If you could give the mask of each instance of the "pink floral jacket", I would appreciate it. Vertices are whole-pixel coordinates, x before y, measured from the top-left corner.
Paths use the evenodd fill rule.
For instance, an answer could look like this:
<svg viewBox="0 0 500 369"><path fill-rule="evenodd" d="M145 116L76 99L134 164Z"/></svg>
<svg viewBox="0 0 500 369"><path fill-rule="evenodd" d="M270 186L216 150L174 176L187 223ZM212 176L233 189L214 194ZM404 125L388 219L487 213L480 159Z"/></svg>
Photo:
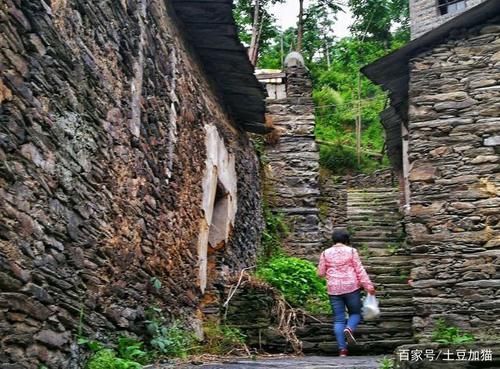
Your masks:
<svg viewBox="0 0 500 369"><path fill-rule="evenodd" d="M330 295L339 295L352 292L362 287L366 290L374 287L367 273L362 264L357 250L351 247L341 244L336 244L327 249L321 254L318 267L317 272L320 277L326 277L328 293Z"/></svg>

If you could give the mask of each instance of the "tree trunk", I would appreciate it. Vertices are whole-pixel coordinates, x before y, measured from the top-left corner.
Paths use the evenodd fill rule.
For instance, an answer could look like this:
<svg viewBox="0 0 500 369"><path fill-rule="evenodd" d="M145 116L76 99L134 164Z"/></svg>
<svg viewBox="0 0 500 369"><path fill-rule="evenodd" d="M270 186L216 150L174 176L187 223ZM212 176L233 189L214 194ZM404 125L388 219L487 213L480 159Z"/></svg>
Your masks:
<svg viewBox="0 0 500 369"><path fill-rule="evenodd" d="M250 60L251 60L252 65L256 66L257 64L262 34L264 22L264 15L260 20L260 24L256 39L255 46L253 50L253 55L252 55Z"/></svg>
<svg viewBox="0 0 500 369"><path fill-rule="evenodd" d="M259 27L260 9L260 0L256 0L255 2L252 28L252 32L250 44L248 51L248 55L252 65L255 65L256 61L256 59L254 55L256 55L257 44L258 40Z"/></svg>
<svg viewBox="0 0 500 369"><path fill-rule="evenodd" d="M298 21L297 40L296 51L300 53L302 49L303 31L303 24L304 20L303 11L303 1L305 0L299 0L299 10Z"/></svg>

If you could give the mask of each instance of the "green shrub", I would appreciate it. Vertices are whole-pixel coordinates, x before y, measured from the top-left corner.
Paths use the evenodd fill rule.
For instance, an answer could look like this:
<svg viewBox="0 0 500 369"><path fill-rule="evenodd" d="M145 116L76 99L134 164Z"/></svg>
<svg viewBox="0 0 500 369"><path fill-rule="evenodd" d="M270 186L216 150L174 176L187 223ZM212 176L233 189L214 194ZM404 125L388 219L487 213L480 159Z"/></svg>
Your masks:
<svg viewBox="0 0 500 369"><path fill-rule="evenodd" d="M235 349L244 348L246 336L237 328L224 325L220 325L214 322L207 322L204 326L204 341L203 352L216 355L224 355Z"/></svg>
<svg viewBox="0 0 500 369"><path fill-rule="evenodd" d="M382 163L364 153L361 154L360 162L359 165L355 148L346 146L341 143L334 145L320 145L320 166L329 170L333 175L342 175L350 173L370 173L376 170L389 167L389 163L385 155Z"/></svg>
<svg viewBox="0 0 500 369"><path fill-rule="evenodd" d="M259 266L256 273L258 277L266 281L282 292L285 298L292 306L303 307L310 301L317 299L321 301L327 301L327 297L325 281L317 276L316 271L316 266L309 261L297 258L281 255L271 259L263 265Z"/></svg>
<svg viewBox="0 0 500 369"><path fill-rule="evenodd" d="M327 145L320 145L320 165L325 168L329 169L332 173L339 174L344 174L348 172L355 172L360 170L360 167L357 162L357 158L355 150L346 147L342 145L337 145L333 146Z"/></svg>
<svg viewBox="0 0 500 369"><path fill-rule="evenodd" d="M438 319L435 329L432 336L432 341L440 343L449 344L458 344L467 342L471 342L475 341L475 337L469 333L463 333L460 329L456 327L448 326L444 320L445 319Z"/></svg>
<svg viewBox="0 0 500 369"><path fill-rule="evenodd" d="M139 363L132 360L125 359L117 357L117 355L115 351L111 349L102 349L93 354L89 360L86 365L86 369L141 369L143 366Z"/></svg>
<svg viewBox="0 0 500 369"><path fill-rule="evenodd" d="M195 344L195 338L193 334L182 328L179 322L175 322L169 326L166 325L166 319L163 317L162 310L157 308L152 308L147 311L148 320L146 322L146 327L148 332L151 337L150 343L151 347L159 353L171 357L178 357L185 358L190 350L192 350Z"/></svg>
<svg viewBox="0 0 500 369"><path fill-rule="evenodd" d="M151 359L153 355L144 350L144 343L132 338L127 337L123 336L118 339L118 346L117 350L118 352L118 356L123 359L135 361L140 363L145 364Z"/></svg>

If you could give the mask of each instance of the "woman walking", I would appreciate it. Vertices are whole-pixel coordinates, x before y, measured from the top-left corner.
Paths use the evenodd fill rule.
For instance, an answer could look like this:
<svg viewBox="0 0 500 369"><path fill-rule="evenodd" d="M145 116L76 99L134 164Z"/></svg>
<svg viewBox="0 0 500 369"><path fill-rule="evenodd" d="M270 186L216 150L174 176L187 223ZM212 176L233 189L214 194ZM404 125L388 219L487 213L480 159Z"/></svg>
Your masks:
<svg viewBox="0 0 500 369"><path fill-rule="evenodd" d="M361 319L361 287L369 294L375 295L375 289L361 262L357 250L349 246L350 240L348 232L343 229L338 229L333 232L332 238L334 245L327 249L321 254L317 272L320 277L326 277L327 283L327 288L334 317L334 332L338 344L340 356L347 356L348 352L346 343L355 344L354 332ZM349 315L346 323L345 313L346 307Z"/></svg>

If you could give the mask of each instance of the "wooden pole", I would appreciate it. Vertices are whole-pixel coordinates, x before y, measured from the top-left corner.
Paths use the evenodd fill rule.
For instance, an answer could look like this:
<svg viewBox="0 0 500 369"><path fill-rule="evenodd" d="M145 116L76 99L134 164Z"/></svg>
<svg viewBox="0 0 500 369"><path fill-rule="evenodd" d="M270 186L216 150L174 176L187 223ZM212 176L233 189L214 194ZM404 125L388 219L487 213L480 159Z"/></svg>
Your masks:
<svg viewBox="0 0 500 369"><path fill-rule="evenodd" d="M281 69L284 69L284 36L282 31L281 36Z"/></svg>
<svg viewBox="0 0 500 369"><path fill-rule="evenodd" d="M356 148L358 165L360 165L361 161L361 126L362 122L361 113L361 79L360 72L358 72L358 103L358 107L356 123Z"/></svg>

